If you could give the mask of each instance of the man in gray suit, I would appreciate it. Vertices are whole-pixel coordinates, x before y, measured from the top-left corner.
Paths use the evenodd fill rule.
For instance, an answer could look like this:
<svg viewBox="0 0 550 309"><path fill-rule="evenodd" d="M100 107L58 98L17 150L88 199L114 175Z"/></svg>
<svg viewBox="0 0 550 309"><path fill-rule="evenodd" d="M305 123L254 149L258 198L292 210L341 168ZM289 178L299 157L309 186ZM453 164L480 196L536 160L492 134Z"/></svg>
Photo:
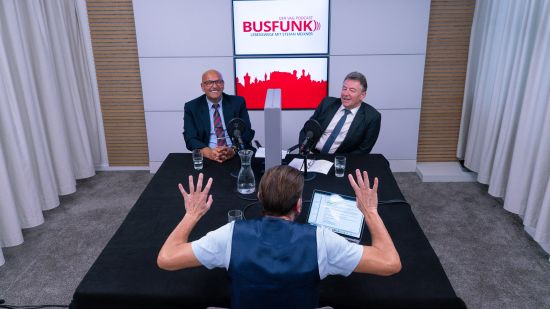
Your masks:
<svg viewBox="0 0 550 309"><path fill-rule="evenodd" d="M363 101L366 96L367 84L365 76L358 72L352 72L345 77L342 88L340 98L328 97L324 98L319 105L310 119L317 120L321 126L323 133L313 150L314 152L327 153L370 153L378 137L381 123L381 114L373 107ZM304 140L306 132L302 129L299 137L300 141Z"/></svg>

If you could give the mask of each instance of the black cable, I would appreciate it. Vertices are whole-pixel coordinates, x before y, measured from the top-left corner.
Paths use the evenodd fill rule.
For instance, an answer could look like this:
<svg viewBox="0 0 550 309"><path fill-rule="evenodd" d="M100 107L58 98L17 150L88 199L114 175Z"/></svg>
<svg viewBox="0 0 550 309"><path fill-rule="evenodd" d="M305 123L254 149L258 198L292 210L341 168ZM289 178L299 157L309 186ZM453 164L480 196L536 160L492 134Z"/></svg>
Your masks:
<svg viewBox="0 0 550 309"><path fill-rule="evenodd" d="M259 204L260 203L259 200L256 200L255 202L247 204L244 208L243 211L243 219L246 220L246 212L248 208L256 204Z"/></svg>
<svg viewBox="0 0 550 309"><path fill-rule="evenodd" d="M401 199L389 199L391 200L379 201L378 200L378 205L383 205L399 203L403 203L407 204L409 203L405 200Z"/></svg>
<svg viewBox="0 0 550 309"><path fill-rule="evenodd" d="M251 197L249 197L246 195L241 194L237 192L237 197L240 199L248 201L258 201L258 199L255 195L251 194L249 196Z"/></svg>

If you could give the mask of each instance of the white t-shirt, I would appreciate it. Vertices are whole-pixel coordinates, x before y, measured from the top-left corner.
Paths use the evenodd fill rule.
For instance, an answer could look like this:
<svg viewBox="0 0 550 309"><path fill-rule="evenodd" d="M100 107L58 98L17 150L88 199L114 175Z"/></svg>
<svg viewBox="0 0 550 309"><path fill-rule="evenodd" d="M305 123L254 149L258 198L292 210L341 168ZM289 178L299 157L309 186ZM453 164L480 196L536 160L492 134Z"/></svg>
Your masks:
<svg viewBox="0 0 550 309"><path fill-rule="evenodd" d="M362 246L348 241L339 235L325 228L317 227L316 232L318 265L320 278L322 279L329 275L339 275L348 276L357 266L362 255L363 250ZM195 256L202 265L209 269L216 267L220 267L229 268L231 254L232 238L234 222L231 222L221 227L208 233L199 240L192 242L192 249Z"/></svg>

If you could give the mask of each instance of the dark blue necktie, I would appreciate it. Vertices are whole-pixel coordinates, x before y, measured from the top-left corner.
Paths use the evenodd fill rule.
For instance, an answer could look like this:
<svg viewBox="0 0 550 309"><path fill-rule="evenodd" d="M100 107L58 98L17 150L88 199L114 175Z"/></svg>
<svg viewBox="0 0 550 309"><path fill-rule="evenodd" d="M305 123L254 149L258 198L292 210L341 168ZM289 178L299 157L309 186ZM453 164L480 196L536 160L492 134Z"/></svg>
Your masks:
<svg viewBox="0 0 550 309"><path fill-rule="evenodd" d="M344 109L344 114L340 119L332 132L325 143L321 151L321 153L328 153L336 138L340 132L344 124L347 117L351 112L350 110Z"/></svg>

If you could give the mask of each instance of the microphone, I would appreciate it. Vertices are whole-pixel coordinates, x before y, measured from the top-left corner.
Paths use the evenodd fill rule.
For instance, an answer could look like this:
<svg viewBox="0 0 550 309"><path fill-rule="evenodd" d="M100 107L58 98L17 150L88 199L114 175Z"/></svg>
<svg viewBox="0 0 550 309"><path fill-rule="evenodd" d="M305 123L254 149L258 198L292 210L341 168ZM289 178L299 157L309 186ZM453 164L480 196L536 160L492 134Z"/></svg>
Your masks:
<svg viewBox="0 0 550 309"><path fill-rule="evenodd" d="M307 131L306 133L306 137L302 142L299 147L299 151L300 153L304 153L306 147L313 137L314 135L312 131Z"/></svg>
<svg viewBox="0 0 550 309"><path fill-rule="evenodd" d="M241 135L244 130L246 126L243 120L239 118L234 118L229 122L228 127L228 133L231 138L233 142L233 143L238 145L239 150L245 149L243 140Z"/></svg>
<svg viewBox="0 0 550 309"><path fill-rule="evenodd" d="M300 153L305 153L309 152L311 147L318 141L322 134L322 130L321 126L318 121L314 120L315 119L310 119L304 124L303 131L305 131L305 136L304 140L300 144L299 148Z"/></svg>

